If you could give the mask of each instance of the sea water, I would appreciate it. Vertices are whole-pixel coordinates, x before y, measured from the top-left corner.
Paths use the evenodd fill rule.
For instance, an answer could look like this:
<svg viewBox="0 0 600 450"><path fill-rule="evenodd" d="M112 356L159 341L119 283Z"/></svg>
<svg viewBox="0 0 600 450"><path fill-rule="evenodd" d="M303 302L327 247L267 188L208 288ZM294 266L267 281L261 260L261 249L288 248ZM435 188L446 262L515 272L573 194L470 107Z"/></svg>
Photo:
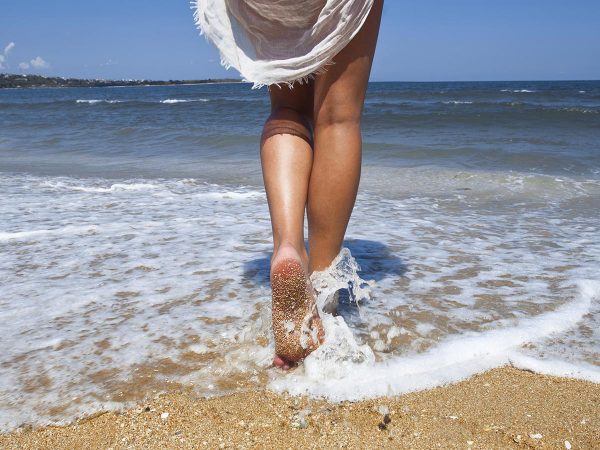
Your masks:
<svg viewBox="0 0 600 450"><path fill-rule="evenodd" d="M270 327L269 261L271 249L271 231L258 154L258 135L269 108L266 90L253 91L248 84L76 89L20 89L0 91L0 342L0 429L9 430L24 424L63 423L96 410L124 408L158 392L186 388L197 395L212 396L256 387L339 400L399 394L452 382L490 368L508 364L538 372L600 381L600 82L515 82L507 83L371 83L363 122L364 162L360 191L342 250L327 272L312 274L321 306L339 296L338 316L323 312L327 342L289 374L270 367L274 349Z"/></svg>

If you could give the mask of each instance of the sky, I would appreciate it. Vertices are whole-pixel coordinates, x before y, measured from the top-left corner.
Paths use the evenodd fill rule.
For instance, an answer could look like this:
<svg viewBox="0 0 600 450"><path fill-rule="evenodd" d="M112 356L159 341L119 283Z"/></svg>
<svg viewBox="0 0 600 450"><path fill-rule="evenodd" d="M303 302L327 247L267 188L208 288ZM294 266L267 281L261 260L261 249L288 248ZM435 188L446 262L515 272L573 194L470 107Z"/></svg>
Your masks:
<svg viewBox="0 0 600 450"><path fill-rule="evenodd" d="M600 79L600 0L386 0L371 80L378 81L532 80ZM78 0L0 0L0 73L33 73L54 76L121 79L176 79L239 78L234 68L227 71L220 66L218 52L195 28L189 0L106 0L93 2Z"/></svg>

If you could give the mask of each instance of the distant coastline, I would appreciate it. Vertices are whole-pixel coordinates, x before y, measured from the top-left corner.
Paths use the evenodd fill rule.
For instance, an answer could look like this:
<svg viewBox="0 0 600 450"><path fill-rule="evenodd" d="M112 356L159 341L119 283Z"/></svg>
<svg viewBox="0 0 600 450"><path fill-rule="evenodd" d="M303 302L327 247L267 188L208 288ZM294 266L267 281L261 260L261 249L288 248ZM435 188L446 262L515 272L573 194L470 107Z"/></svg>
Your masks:
<svg viewBox="0 0 600 450"><path fill-rule="evenodd" d="M177 85L194 84L225 83L239 83L243 81L231 78L221 79L185 80L116 80L94 79L86 79L55 77L49 77L38 75L0 74L0 89L5 88L27 88L50 87L112 87L145 86Z"/></svg>

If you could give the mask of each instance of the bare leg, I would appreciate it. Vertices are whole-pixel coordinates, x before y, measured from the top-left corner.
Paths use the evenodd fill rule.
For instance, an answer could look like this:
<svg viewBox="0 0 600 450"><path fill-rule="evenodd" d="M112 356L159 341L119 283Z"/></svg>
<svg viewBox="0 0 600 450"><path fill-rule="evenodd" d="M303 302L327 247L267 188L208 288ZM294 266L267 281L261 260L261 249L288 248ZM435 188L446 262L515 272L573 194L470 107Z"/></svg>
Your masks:
<svg viewBox="0 0 600 450"><path fill-rule="evenodd" d="M364 100L379 29L383 0L375 0L369 16L361 29L353 39L334 59L335 64L329 67L325 73L318 75L315 81L314 120L314 155L308 193L308 203L307 207L309 231L309 248L310 252L309 271L322 270L326 268L340 251L344 236L356 197L360 178L362 149L360 123Z"/></svg>
<svg viewBox="0 0 600 450"><path fill-rule="evenodd" d="M382 0L376 0L372 12L360 31L350 44L335 57L335 63L326 74L318 76L314 85L297 85L294 89L271 87L272 113L265 125L261 148L261 159L273 230L274 250L271 262L271 282L273 294L273 329L276 347L275 366L287 368L314 350L322 340L323 331L314 303L314 294L308 281L308 271L324 269L339 251L356 196L360 174L361 151L360 118L380 20ZM304 210L308 201L310 261L304 248L303 233ZM314 116L315 146L314 159L307 131L312 126ZM306 329L311 330L310 339L302 342Z"/></svg>
<svg viewBox="0 0 600 450"><path fill-rule="evenodd" d="M293 89L270 87L272 113L265 124L261 146L261 157L263 176L270 212L273 232L274 250L271 262L271 273L273 325L276 347L275 366L286 368L304 357L318 345L322 332L314 304L314 294L308 282L308 258L304 243L304 215L313 156L311 143L313 83L306 85L297 85ZM302 329L317 329L313 339L302 339Z"/></svg>

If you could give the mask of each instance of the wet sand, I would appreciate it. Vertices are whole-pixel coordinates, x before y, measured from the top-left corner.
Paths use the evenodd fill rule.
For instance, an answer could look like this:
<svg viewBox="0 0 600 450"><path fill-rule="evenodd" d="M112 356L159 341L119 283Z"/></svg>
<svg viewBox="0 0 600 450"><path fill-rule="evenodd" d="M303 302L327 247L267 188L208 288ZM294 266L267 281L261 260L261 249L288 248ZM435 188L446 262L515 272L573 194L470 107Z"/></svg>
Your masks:
<svg viewBox="0 0 600 450"><path fill-rule="evenodd" d="M541 375L506 367L493 370L453 385L396 397L332 405L324 401L279 395L264 391L242 393L211 399L195 399L184 393L164 394L123 413L100 413L67 426L31 429L0 435L0 448L51 448L55 449L90 448L350 448L505 448L600 449L600 385L589 382Z"/></svg>

